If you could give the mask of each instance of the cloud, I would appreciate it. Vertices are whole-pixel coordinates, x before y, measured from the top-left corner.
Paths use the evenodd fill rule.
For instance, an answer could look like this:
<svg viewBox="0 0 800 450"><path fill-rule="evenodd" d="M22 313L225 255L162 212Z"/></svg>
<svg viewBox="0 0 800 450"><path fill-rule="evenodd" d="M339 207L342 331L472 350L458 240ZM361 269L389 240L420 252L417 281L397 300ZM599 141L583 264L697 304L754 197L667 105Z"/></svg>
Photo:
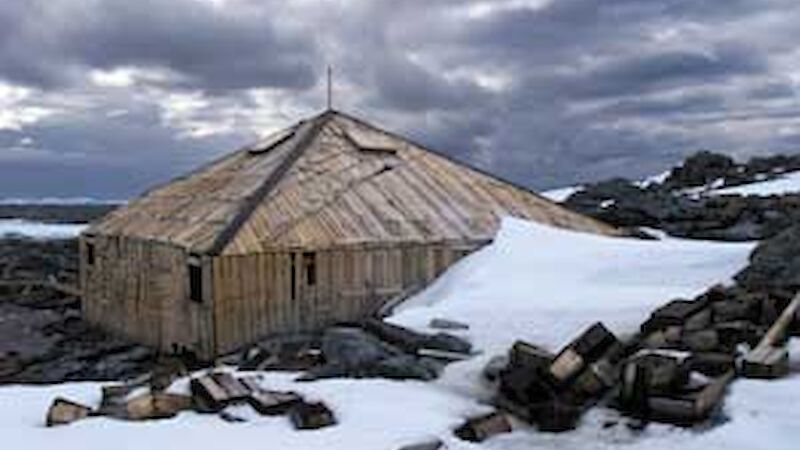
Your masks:
<svg viewBox="0 0 800 450"><path fill-rule="evenodd" d="M800 7L794 0L735 0L712 2L689 0L403 0L296 1L260 0L31 0L0 3L0 172L0 197L8 190L27 195L57 195L65 189L73 195L127 196L321 109L326 101L322 75L328 63L334 66L334 106L410 136L420 142L530 186L541 188L621 175L636 177L660 171L694 149L707 148L744 156L796 149L800 127L797 87L800 82L800 51L794 38Z"/></svg>
<svg viewBox="0 0 800 450"><path fill-rule="evenodd" d="M3 64L0 73L9 79L43 87L74 82L81 73L94 70L96 74L109 74L121 68L129 67L170 71L178 75L174 81L184 86L216 90L239 89L262 86L289 88L307 88L314 84L315 76L311 61L315 56L313 42L293 31L280 26L281 1L266 1L261 8L243 7L217 7L213 3L194 0L142 0L133 2L125 0L67 0L59 2L31 0L26 8L3 3L0 9L1 24L15 24L6 34L0 48Z"/></svg>

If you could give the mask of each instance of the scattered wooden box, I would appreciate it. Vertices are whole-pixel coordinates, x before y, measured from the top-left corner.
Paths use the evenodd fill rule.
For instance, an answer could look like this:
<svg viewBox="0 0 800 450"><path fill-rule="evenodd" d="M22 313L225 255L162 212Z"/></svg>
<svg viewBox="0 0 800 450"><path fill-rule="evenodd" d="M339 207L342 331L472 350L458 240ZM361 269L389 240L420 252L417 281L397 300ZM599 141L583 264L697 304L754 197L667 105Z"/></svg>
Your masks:
<svg viewBox="0 0 800 450"><path fill-rule="evenodd" d="M755 349L742 359L741 373L745 377L749 378L770 379L779 378L787 375L789 371L789 361L788 350L784 347L762 346Z"/></svg>
<svg viewBox="0 0 800 450"><path fill-rule="evenodd" d="M734 377L734 373L731 371L711 382L698 390L670 395L654 396L647 399L647 419L683 426L691 426L708 419L721 406L726 387Z"/></svg>
<svg viewBox="0 0 800 450"><path fill-rule="evenodd" d="M192 397L184 395L158 392L160 393L148 393L137 396L127 401L125 405L125 413L124 418L128 420L146 420L165 419L175 417L179 412L192 409L193 405Z"/></svg>
<svg viewBox="0 0 800 450"><path fill-rule="evenodd" d="M554 359L549 368L549 374L557 384L563 385L574 379L589 363L594 362L610 350L612 346L620 346L619 340L600 323L595 323L560 352Z"/></svg>
<svg viewBox="0 0 800 450"><path fill-rule="evenodd" d="M647 333L673 325L682 325L691 317L702 310L707 305L702 301L674 300L657 309L643 325L641 331Z"/></svg>
<svg viewBox="0 0 800 450"><path fill-rule="evenodd" d="M281 415L287 413L294 406L302 402L302 398L297 394L292 392L258 391L250 394L248 398L248 403L259 413L263 415Z"/></svg>

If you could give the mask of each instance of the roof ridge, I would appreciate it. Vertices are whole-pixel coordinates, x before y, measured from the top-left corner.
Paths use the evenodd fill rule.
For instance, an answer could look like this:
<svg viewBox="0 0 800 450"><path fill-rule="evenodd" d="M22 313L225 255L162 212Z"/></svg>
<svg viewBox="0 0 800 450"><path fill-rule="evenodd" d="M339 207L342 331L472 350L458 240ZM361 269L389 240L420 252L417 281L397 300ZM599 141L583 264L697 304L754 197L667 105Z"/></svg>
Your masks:
<svg viewBox="0 0 800 450"><path fill-rule="evenodd" d="M279 165L262 183L256 190L245 199L243 204L229 223L219 232L210 246L205 252L211 256L219 255L243 225L250 217L261 202L265 198L312 143L335 113L332 109L326 111L310 119L310 127L298 140L285 158Z"/></svg>

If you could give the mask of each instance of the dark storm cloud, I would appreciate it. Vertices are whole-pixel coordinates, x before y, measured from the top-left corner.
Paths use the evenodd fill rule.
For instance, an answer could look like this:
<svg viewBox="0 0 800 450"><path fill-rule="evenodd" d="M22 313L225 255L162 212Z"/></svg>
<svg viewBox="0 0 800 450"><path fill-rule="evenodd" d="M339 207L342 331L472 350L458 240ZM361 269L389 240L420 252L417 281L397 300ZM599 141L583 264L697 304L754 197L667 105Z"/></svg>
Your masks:
<svg viewBox="0 0 800 450"><path fill-rule="evenodd" d="M381 64L371 80L375 89L371 94L375 106L414 112L437 110L463 109L472 107L488 100L486 93L473 82L458 80L447 80L417 64L410 61L399 59L387 59Z"/></svg>
<svg viewBox="0 0 800 450"><path fill-rule="evenodd" d="M16 23L0 45L0 76L23 83L51 87L58 81L68 83L79 69L110 69L127 66L169 69L184 77L181 84L206 89L237 89L255 87L306 88L314 84L315 78L311 62L315 55L315 49L312 41L293 32L281 30L267 9L228 10L216 9L211 4L192 0L136 0L106 0L54 2L33 0L26 7L0 6L0 15L4 22Z"/></svg>
<svg viewBox="0 0 800 450"><path fill-rule="evenodd" d="M671 51L652 54L631 56L583 73L567 81L565 88L580 97L615 97L632 93L643 94L654 90L700 83L704 84L713 83L721 78L766 73L767 63L761 55L751 49L734 45L725 45L708 53L696 51Z"/></svg>
<svg viewBox="0 0 800 450"><path fill-rule="evenodd" d="M325 104L318 75L331 62L336 69L336 106L406 134L420 142L521 182L539 188L621 175L636 177L661 171L687 153L702 147L744 155L791 150L800 134L795 33L800 7L795 0L586 0L522 1L492 0L318 1L194 0L33 0L0 2L0 81L41 89L4 107L12 113L11 120L0 115L0 197L13 190L57 194L59 188L110 197L126 196L249 140L260 127L287 124ZM123 68L160 71L160 77L124 82L112 89L92 85L90 73ZM44 119L25 122L22 107L56 111ZM252 88L267 88L268 100L257 101ZM280 121L263 119L272 108Z"/></svg>

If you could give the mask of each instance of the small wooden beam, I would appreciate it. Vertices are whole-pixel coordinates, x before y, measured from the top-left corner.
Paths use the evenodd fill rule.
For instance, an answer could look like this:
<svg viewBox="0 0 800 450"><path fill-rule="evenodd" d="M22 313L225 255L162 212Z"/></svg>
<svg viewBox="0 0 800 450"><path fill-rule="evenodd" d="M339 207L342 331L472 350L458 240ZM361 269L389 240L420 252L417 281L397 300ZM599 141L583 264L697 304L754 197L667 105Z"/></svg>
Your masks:
<svg viewBox="0 0 800 450"><path fill-rule="evenodd" d="M788 373L788 351L784 348L780 348L788 329L800 307L800 293L798 293L784 310L770 328L756 347L743 358L742 365L743 376L751 378L778 378L784 376Z"/></svg>

